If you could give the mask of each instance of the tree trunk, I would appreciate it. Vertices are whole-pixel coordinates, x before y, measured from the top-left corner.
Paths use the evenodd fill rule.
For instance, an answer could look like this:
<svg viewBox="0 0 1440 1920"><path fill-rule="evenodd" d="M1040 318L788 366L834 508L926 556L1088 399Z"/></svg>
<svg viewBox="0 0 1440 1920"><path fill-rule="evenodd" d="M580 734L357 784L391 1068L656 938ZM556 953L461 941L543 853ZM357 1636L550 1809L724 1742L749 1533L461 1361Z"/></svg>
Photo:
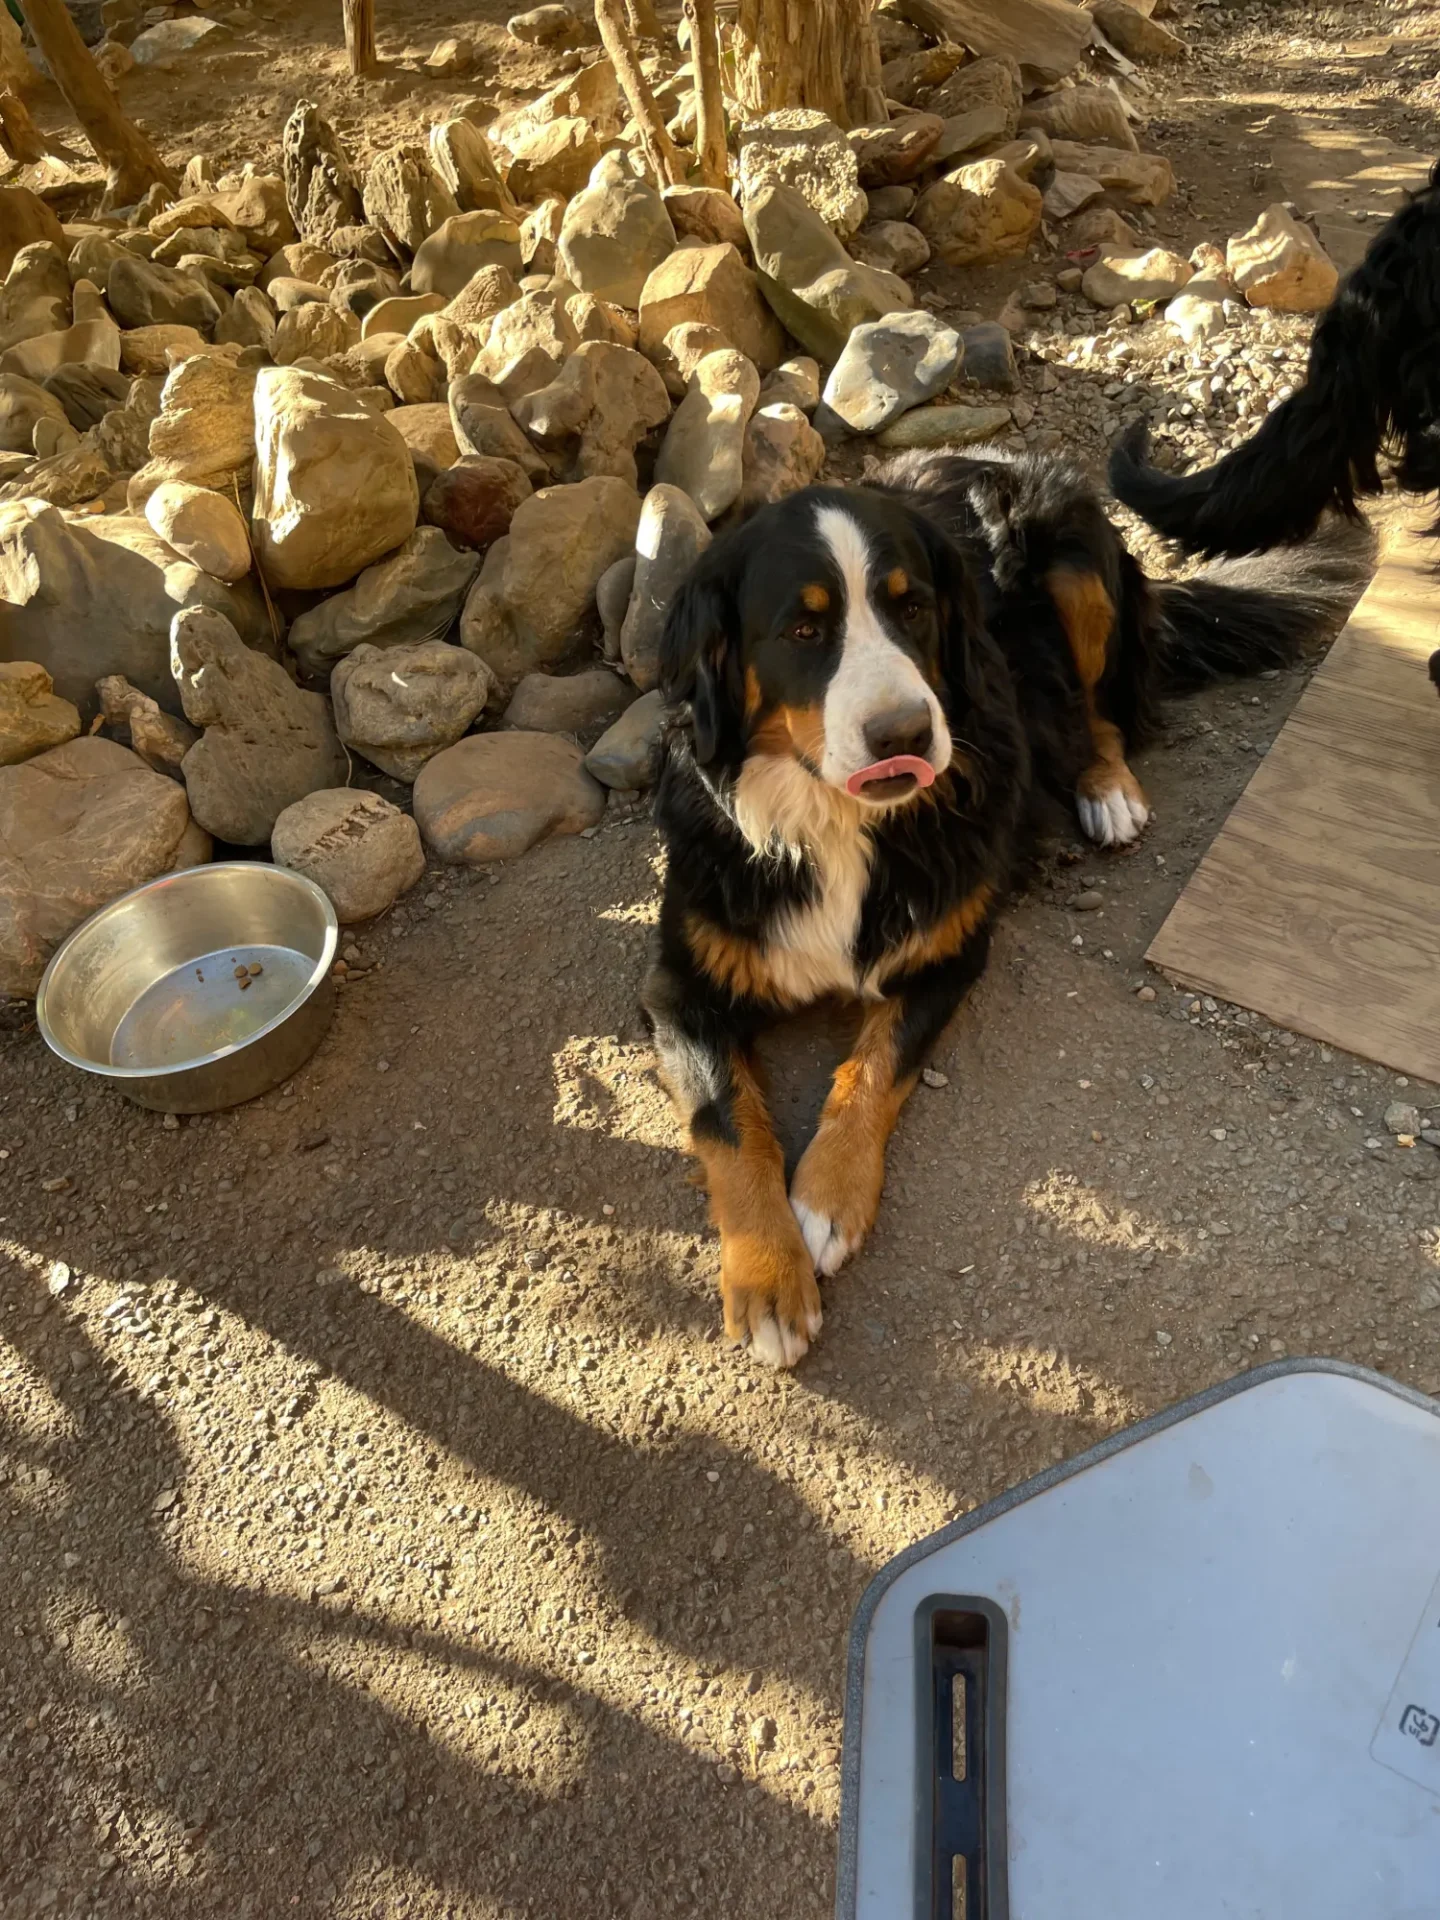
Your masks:
<svg viewBox="0 0 1440 1920"><path fill-rule="evenodd" d="M735 32L737 94L744 109L756 115L784 108L805 107L821 111L843 128L886 117L880 78L880 56L873 18L873 0L739 0Z"/></svg>
<svg viewBox="0 0 1440 1920"><path fill-rule="evenodd" d="M684 0L684 13L689 25L691 58L696 72L697 118L696 147L702 184L725 189L729 177L718 30L715 15L715 0Z"/></svg>
<svg viewBox="0 0 1440 1920"><path fill-rule="evenodd" d="M346 45L352 77L364 77L375 72L378 66L375 42L374 17L374 0L342 0Z"/></svg>
<svg viewBox="0 0 1440 1920"><path fill-rule="evenodd" d="M16 91L7 88L0 92L0 144L11 159L20 163L33 162L45 157L47 149L28 109Z"/></svg>
<svg viewBox="0 0 1440 1920"><path fill-rule="evenodd" d="M643 71L625 13L624 0L595 0L595 20L637 128L647 162L661 187L683 182L685 169L681 155L671 139Z"/></svg>
<svg viewBox="0 0 1440 1920"><path fill-rule="evenodd" d="M663 32L656 13L654 0L626 0L630 30L638 38L660 38Z"/></svg>
<svg viewBox="0 0 1440 1920"><path fill-rule="evenodd" d="M177 177L160 158L147 136L125 117L114 94L95 65L63 0L24 0L27 22L56 82L98 157L107 165L109 177L101 208L127 205L139 200L156 181L173 193L178 187Z"/></svg>

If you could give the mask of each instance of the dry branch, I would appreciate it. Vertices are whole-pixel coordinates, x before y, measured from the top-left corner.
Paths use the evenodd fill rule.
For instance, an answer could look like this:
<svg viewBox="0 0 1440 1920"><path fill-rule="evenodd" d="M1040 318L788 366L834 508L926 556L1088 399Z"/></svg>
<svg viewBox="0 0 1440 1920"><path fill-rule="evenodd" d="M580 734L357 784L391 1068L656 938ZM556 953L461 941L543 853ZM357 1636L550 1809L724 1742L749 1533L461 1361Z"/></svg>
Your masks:
<svg viewBox="0 0 1440 1920"><path fill-rule="evenodd" d="M702 184L723 189L727 185L728 163L719 41L714 0L683 0L685 16L689 25L690 51L696 74L697 126L695 143Z"/></svg>
<svg viewBox="0 0 1440 1920"><path fill-rule="evenodd" d="M637 128L646 160L661 186L683 183L685 171L684 161L669 134L641 67L634 37L625 16L624 0L595 0L595 16L600 33Z"/></svg>
<svg viewBox="0 0 1440 1920"><path fill-rule="evenodd" d="M27 22L56 82L98 157L107 167L109 176L103 207L127 205L139 200L151 185L158 182L171 192L178 190L177 176L167 167L146 135L127 119L81 37L63 0L24 0Z"/></svg>

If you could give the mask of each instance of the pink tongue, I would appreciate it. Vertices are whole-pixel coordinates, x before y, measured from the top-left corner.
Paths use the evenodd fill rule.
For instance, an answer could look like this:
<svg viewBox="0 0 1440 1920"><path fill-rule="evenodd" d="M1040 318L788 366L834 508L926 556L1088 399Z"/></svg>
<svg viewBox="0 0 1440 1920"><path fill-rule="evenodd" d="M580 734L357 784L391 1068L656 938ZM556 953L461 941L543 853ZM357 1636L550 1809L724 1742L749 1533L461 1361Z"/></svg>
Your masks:
<svg viewBox="0 0 1440 1920"><path fill-rule="evenodd" d="M856 796L869 784L906 775L912 776L921 788L934 783L935 770L928 761L913 755L900 755L870 765L851 775L846 781L846 792Z"/></svg>

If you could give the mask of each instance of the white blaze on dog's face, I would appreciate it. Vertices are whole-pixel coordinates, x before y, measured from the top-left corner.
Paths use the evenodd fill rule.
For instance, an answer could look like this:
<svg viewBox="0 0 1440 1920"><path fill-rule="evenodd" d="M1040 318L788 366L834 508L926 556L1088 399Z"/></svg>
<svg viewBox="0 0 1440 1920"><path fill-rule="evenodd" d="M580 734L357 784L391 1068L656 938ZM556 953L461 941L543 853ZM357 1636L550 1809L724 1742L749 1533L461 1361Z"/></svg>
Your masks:
<svg viewBox="0 0 1440 1920"><path fill-rule="evenodd" d="M939 774L951 764L952 742L942 705L914 654L902 644L907 625L919 626L933 618L933 608L922 596L925 588L896 566L888 569L860 521L839 505L826 502L817 509L817 529L842 584L843 597L838 656L823 699L824 747L819 774L830 785L853 793L867 806L886 807L912 798L924 782L911 771L855 783L864 770L910 759Z"/></svg>

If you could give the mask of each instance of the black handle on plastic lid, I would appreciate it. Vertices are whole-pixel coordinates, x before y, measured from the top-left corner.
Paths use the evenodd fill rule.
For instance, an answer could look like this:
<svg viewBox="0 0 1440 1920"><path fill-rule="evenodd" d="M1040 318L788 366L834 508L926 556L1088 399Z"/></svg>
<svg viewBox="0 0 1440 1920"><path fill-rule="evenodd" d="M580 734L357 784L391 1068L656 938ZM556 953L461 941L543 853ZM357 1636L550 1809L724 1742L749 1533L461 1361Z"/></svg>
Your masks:
<svg viewBox="0 0 1440 1920"><path fill-rule="evenodd" d="M1005 1720L1008 1623L1002 1611L990 1600L963 1596L932 1596L917 1610L915 1632L918 1743L915 1920L1008 1920L1007 1831L1005 1812Z"/></svg>

